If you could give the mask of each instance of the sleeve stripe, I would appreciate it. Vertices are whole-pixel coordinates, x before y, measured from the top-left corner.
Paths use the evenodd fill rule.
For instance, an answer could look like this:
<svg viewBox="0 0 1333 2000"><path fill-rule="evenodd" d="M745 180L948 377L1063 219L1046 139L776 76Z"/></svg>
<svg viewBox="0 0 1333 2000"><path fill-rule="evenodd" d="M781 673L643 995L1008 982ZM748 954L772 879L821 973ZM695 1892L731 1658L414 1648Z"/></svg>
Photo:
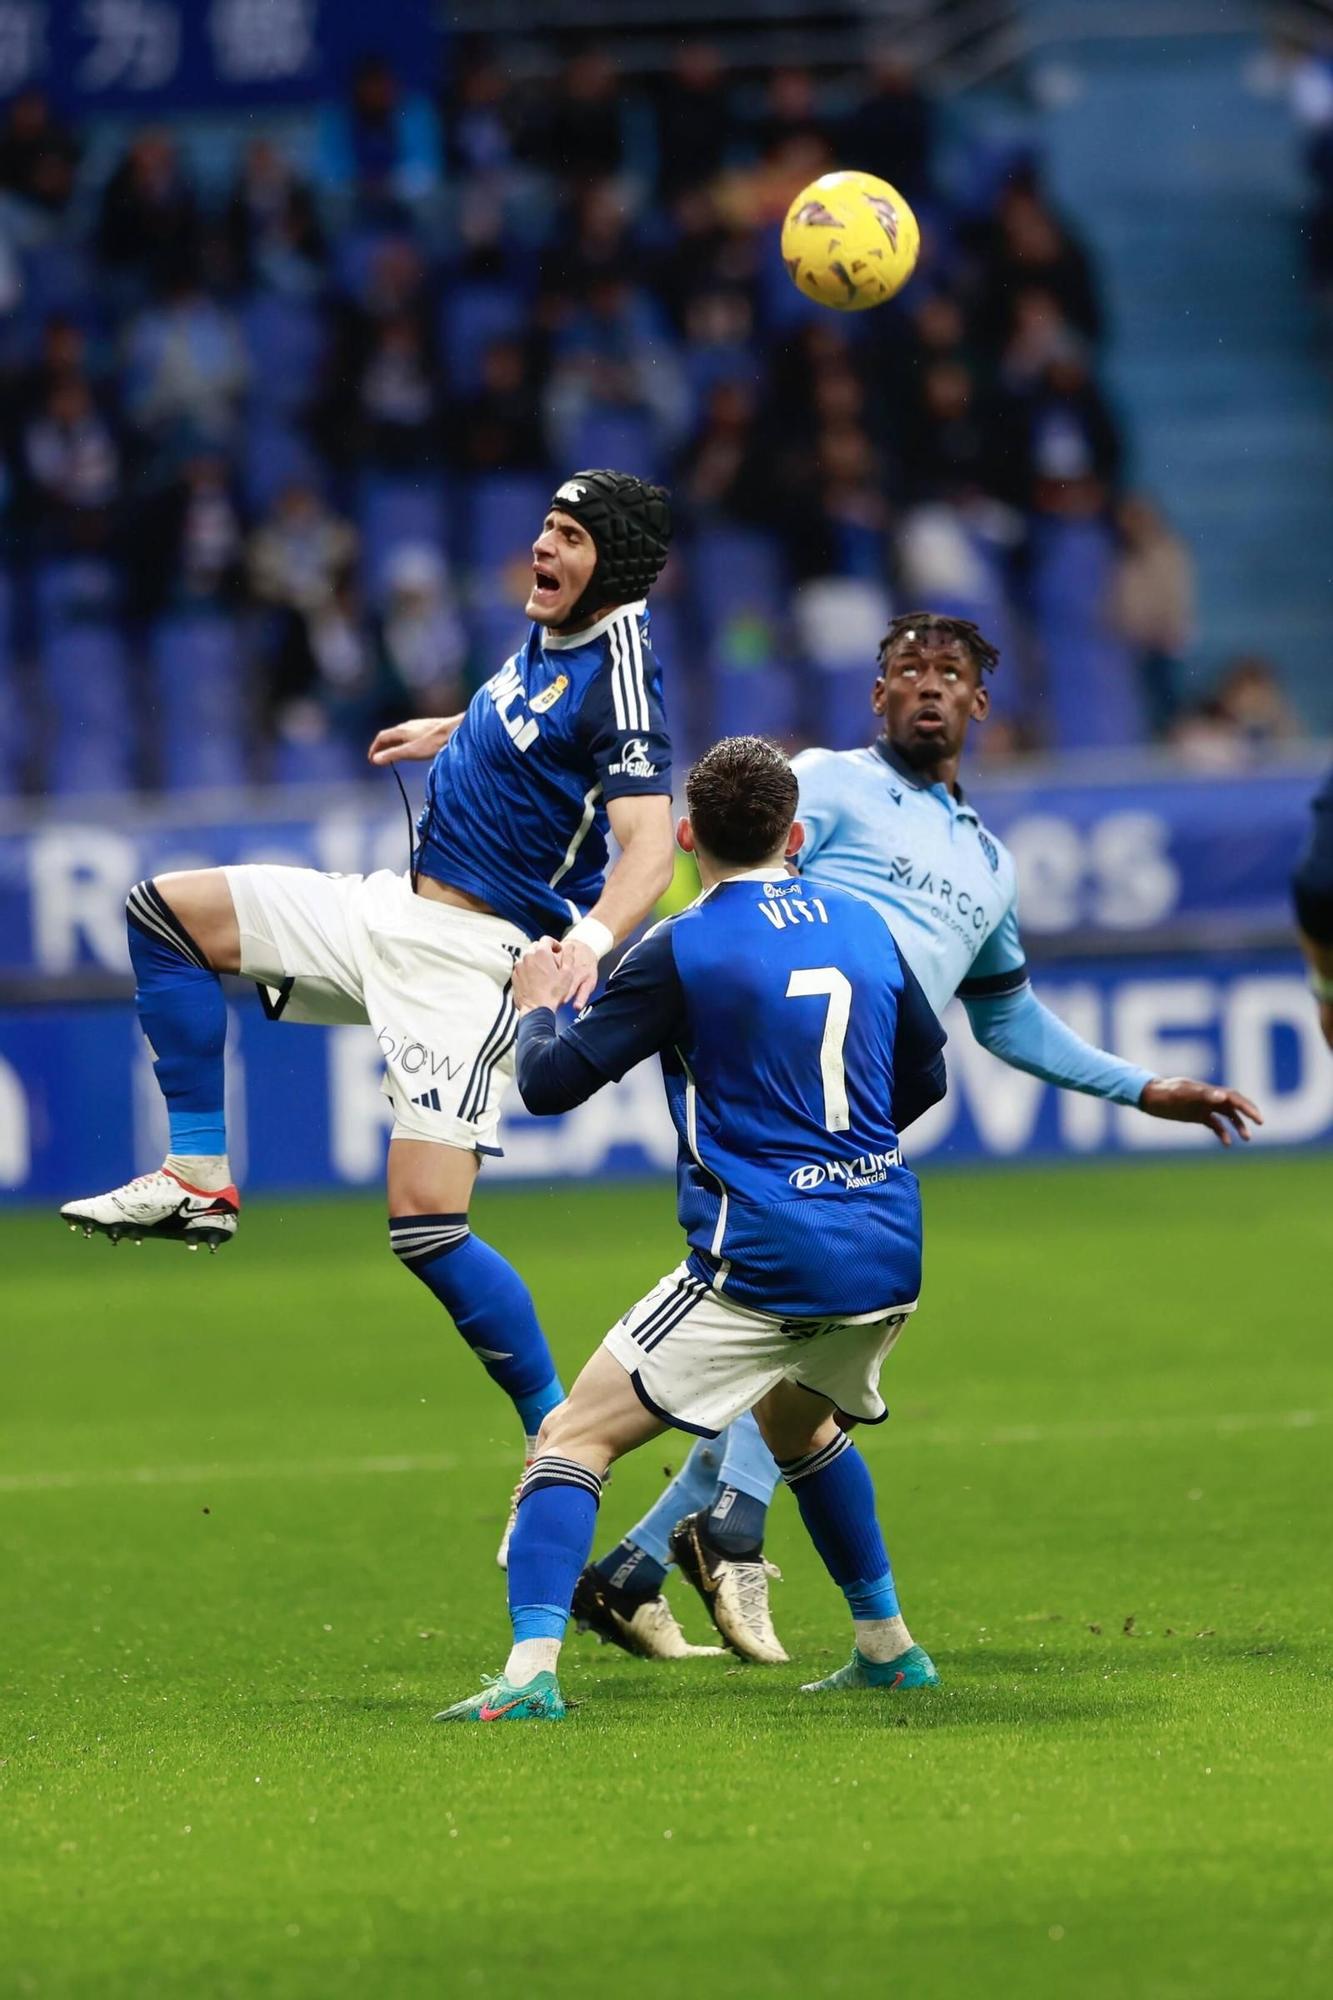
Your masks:
<svg viewBox="0 0 1333 2000"><path fill-rule="evenodd" d="M612 669L611 681L616 729L627 733L631 726L627 716L622 648L619 642L619 627L614 622L608 629L607 635Z"/></svg>
<svg viewBox="0 0 1333 2000"><path fill-rule="evenodd" d="M1018 966L992 975L963 981L958 988L958 996L964 1000L971 999L998 998L1020 990L1029 983L1029 972L1025 962Z"/></svg>
<svg viewBox="0 0 1333 2000"><path fill-rule="evenodd" d="M631 614L627 620L633 664L633 679L639 714L638 728L646 734L651 731L651 719L646 688L641 637L637 616Z"/></svg>

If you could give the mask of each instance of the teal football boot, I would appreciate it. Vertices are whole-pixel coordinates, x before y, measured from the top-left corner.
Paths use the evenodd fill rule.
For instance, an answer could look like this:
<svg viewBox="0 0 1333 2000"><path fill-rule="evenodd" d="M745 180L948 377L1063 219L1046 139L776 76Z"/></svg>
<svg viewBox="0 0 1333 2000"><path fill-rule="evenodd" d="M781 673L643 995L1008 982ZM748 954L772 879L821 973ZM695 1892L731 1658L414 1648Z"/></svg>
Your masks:
<svg viewBox="0 0 1333 2000"><path fill-rule="evenodd" d="M879 1663L868 1661L856 1649L848 1664L822 1680L803 1685L802 1692L823 1692L850 1689L876 1688L890 1690L939 1686L939 1676L931 1659L921 1647L914 1645L890 1662Z"/></svg>
<svg viewBox="0 0 1333 2000"><path fill-rule="evenodd" d="M532 1720L563 1720L568 1713L555 1673L544 1670L523 1686L514 1686L503 1675L485 1676L482 1690L477 1694L442 1711L432 1719L436 1722L490 1722Z"/></svg>

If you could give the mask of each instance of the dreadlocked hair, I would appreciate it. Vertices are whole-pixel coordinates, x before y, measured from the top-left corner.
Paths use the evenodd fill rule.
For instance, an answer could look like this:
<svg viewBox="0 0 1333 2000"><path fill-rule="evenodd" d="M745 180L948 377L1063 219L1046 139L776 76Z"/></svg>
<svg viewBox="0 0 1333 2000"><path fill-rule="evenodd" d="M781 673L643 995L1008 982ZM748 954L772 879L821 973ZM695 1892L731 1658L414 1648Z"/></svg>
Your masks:
<svg viewBox="0 0 1333 2000"><path fill-rule="evenodd" d="M880 645L877 655L877 663L881 668L893 646L910 632L934 632L953 638L968 649L982 674L995 671L1000 657L999 649L986 639L974 622L963 618L922 611L904 613L892 621Z"/></svg>

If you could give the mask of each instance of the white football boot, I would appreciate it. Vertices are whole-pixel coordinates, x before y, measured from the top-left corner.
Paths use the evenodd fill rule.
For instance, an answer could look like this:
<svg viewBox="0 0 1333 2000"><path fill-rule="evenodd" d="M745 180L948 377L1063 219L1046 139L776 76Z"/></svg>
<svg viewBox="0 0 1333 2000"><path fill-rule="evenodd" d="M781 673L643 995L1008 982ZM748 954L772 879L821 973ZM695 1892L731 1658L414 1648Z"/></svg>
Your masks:
<svg viewBox="0 0 1333 2000"><path fill-rule="evenodd" d="M501 1540L496 1553L496 1563L503 1570L507 1571L510 1542L515 1528L522 1484L532 1460L525 1460L523 1473L513 1489L508 1513Z"/></svg>
<svg viewBox="0 0 1333 2000"><path fill-rule="evenodd" d="M689 1642L664 1596L638 1597L615 1587L590 1564L580 1575L574 1594L571 1614L581 1631L591 1631L601 1642L614 1644L635 1656L658 1660L670 1660L721 1655L727 1649L715 1646L698 1646Z"/></svg>
<svg viewBox="0 0 1333 2000"><path fill-rule="evenodd" d="M768 1560L734 1561L711 1546L705 1532L707 1509L682 1519L669 1537L670 1554L682 1573L700 1595L717 1629L737 1656L756 1664L782 1664L790 1660L773 1627L769 1603L769 1579L781 1581L781 1571Z"/></svg>
<svg viewBox="0 0 1333 2000"><path fill-rule="evenodd" d="M66 1203L59 1212L72 1230L82 1229L86 1238L101 1232L115 1244L127 1237L138 1243L150 1238L183 1242L193 1251L203 1246L212 1251L232 1240L237 1231L240 1196L234 1184L213 1192L192 1188L164 1167L139 1177L108 1193Z"/></svg>

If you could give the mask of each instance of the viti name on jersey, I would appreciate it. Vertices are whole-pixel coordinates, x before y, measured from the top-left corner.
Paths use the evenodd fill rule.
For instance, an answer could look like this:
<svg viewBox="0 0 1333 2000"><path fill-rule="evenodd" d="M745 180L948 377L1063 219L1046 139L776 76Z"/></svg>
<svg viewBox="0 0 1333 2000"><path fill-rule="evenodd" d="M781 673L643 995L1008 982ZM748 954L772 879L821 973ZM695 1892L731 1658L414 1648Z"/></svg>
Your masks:
<svg viewBox="0 0 1333 2000"><path fill-rule="evenodd" d="M525 752L540 735L539 724L524 708L524 690L516 659L511 660L485 685L503 727L519 751ZM517 714L512 712L516 701L519 705Z"/></svg>
<svg viewBox="0 0 1333 2000"><path fill-rule="evenodd" d="M825 903L818 897L807 898L779 894L771 900L766 900L756 905L761 914L779 931L789 927L798 928L804 923L828 923L829 919ZM775 885L765 884L766 898Z"/></svg>

